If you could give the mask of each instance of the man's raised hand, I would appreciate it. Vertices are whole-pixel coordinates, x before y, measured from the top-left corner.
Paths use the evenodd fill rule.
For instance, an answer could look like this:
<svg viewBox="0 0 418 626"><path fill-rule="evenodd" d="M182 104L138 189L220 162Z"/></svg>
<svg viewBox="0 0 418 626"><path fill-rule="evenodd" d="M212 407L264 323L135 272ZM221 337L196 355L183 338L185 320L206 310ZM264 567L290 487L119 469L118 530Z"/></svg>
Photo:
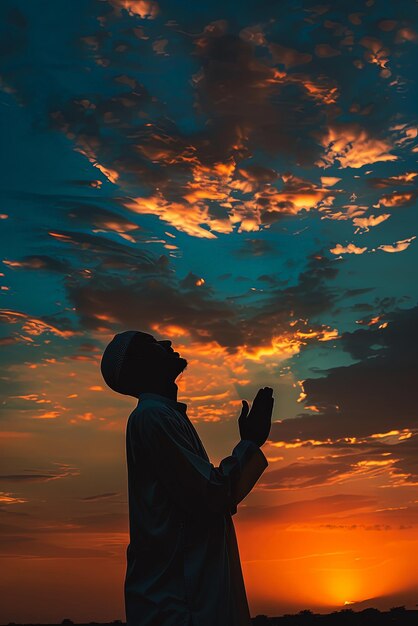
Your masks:
<svg viewBox="0 0 418 626"><path fill-rule="evenodd" d="M270 432L272 412L274 402L273 393L273 389L269 387L265 387L259 389L253 401L251 411L246 400L242 401L242 410L238 420L239 428L241 439L251 440L260 447L265 443Z"/></svg>

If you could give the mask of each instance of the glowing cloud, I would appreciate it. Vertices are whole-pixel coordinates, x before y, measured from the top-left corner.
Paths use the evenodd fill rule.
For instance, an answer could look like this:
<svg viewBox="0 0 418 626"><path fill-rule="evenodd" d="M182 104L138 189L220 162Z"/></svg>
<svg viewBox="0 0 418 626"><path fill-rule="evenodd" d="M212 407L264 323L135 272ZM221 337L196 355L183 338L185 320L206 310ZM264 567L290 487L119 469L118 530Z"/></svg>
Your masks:
<svg viewBox="0 0 418 626"><path fill-rule="evenodd" d="M358 247L354 244L351 243L346 246L342 246L341 244L337 244L335 247L330 249L330 251L334 254L363 254L367 249L367 247Z"/></svg>
<svg viewBox="0 0 418 626"><path fill-rule="evenodd" d="M339 163L339 168L344 168L349 167L357 169L365 165L369 165L381 161L393 161L399 158L390 152L392 147L388 140L374 138L370 136L367 130L356 123L346 123L332 126L329 127L326 133L320 140L325 149L324 155L317 161L316 165L326 167Z"/></svg>
<svg viewBox="0 0 418 626"><path fill-rule="evenodd" d="M385 244L378 246L378 249L380 249L386 252L393 253L395 253L403 251L407 249L415 238L417 237L413 235L413 237L403 240L396 242L393 244Z"/></svg>

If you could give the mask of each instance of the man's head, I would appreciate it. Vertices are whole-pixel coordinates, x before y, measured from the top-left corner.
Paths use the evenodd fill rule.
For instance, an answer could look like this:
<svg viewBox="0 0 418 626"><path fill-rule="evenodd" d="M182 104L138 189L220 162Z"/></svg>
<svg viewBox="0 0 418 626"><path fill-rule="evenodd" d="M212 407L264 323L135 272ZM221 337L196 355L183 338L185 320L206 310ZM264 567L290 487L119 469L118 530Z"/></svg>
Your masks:
<svg viewBox="0 0 418 626"><path fill-rule="evenodd" d="M104 351L101 361L101 372L106 383L112 390L125 395L131 395L136 397L142 392L155 390L173 384L178 375L187 367L187 360L181 357L178 352L174 351L171 345L171 340L157 340L150 334L139 331L126 331L115 335Z"/></svg>

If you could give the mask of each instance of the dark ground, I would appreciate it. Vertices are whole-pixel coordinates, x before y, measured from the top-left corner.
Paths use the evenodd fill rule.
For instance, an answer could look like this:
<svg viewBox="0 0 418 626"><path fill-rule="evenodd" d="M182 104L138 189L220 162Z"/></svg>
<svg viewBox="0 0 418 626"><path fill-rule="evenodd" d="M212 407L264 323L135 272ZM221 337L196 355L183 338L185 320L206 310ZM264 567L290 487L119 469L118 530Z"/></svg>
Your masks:
<svg viewBox="0 0 418 626"><path fill-rule="evenodd" d="M251 619L253 626L317 626L315 625L333 626L418 626L418 610L408 610L403 607L395 607L386 612L382 612L377 609L369 608L356 612L350 609L343 609L340 611L327 614L316 614L308 610L301 611L297 614L293 615L285 615L278 617L268 617L264 615L259 615ZM8 626L126 626L124 622L116 620L107 624L92 622L85 624L79 624L75 625L70 619L65 619L58 625L50 625L30 624L22 625L9 622Z"/></svg>

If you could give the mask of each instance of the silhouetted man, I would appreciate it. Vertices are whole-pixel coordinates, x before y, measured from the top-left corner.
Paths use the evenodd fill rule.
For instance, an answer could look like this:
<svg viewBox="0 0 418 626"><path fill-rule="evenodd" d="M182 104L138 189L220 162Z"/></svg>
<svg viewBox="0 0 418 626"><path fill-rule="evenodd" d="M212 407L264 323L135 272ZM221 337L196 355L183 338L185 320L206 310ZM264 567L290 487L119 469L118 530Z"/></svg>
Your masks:
<svg viewBox="0 0 418 626"><path fill-rule="evenodd" d="M127 566L124 590L127 626L250 626L250 618L232 515L236 513L238 504L249 493L269 463L260 449L270 432L273 401L273 389L266 387L258 391L251 409L245 400L238 420L241 440L217 468L212 465L193 425L187 416L187 404L177 401L177 386L174 381L187 366L187 361L174 351L169 340L158 341L150 334L137 331L126 331L116 335L105 349L101 362L101 369L105 382L115 391L138 398L138 404L129 416L126 435L129 505L130 541L127 551Z"/></svg>

